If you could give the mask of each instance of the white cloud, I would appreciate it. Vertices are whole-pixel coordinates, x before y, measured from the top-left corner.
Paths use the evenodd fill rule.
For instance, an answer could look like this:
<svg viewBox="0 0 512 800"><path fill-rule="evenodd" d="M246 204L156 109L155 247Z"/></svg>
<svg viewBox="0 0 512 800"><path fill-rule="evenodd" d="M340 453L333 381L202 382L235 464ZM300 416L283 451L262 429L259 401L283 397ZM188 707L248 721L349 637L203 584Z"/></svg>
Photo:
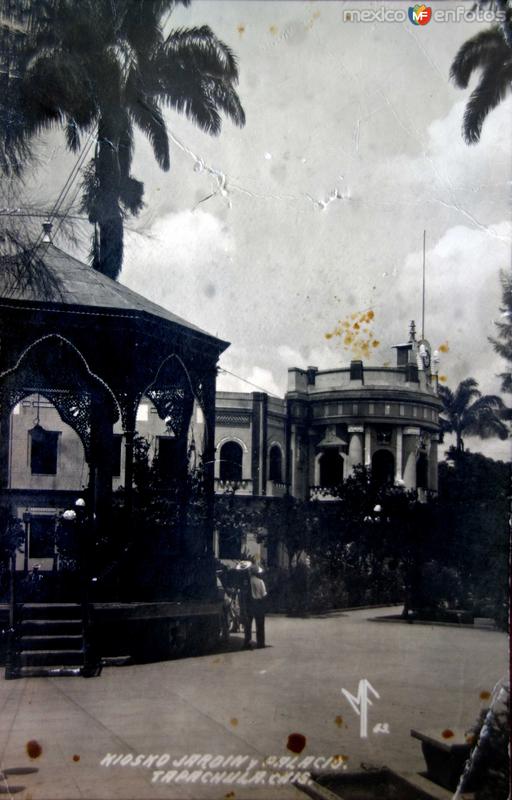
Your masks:
<svg viewBox="0 0 512 800"><path fill-rule="evenodd" d="M229 287L224 279L234 250L233 238L230 232L217 217L203 210L186 210L166 215L156 220L146 234L132 233L128 234L125 245L125 259L121 280L129 287L191 322L222 338L222 322L216 312L216 302L219 295L229 295Z"/></svg>

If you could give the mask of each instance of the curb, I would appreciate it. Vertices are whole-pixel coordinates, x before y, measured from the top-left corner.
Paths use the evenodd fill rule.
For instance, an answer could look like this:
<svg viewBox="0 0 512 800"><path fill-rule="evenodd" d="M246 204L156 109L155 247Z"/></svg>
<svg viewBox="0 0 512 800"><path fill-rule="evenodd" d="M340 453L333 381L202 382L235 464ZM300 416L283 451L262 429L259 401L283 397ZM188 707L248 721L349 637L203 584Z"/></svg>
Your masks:
<svg viewBox="0 0 512 800"><path fill-rule="evenodd" d="M400 618L382 617L377 617L375 618L368 618L367 621L394 624L419 625L432 627L436 626L470 630L476 630L492 632L500 632L496 626L490 627L480 624L456 623L431 620L417 620ZM506 633L506 631L502 631L501 632Z"/></svg>

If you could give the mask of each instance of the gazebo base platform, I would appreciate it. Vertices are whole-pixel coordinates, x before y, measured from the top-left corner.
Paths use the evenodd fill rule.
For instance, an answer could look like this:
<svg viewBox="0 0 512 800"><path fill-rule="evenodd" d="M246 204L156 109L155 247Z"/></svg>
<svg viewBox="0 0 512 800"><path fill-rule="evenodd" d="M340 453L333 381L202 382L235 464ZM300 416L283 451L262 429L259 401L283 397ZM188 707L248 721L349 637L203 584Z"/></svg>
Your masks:
<svg viewBox="0 0 512 800"><path fill-rule="evenodd" d="M0 623L3 634L1 648L6 666L6 678L97 674L102 664L122 664L128 661L145 662L165 659L208 651L217 643L220 634L222 607L220 603L183 602L159 602L109 603L91 603L88 607L88 621L84 621L84 607L79 603L27 603L17 608L18 621L13 636L9 629L9 605L0 605ZM86 640L91 662L96 665L94 669L85 667Z"/></svg>

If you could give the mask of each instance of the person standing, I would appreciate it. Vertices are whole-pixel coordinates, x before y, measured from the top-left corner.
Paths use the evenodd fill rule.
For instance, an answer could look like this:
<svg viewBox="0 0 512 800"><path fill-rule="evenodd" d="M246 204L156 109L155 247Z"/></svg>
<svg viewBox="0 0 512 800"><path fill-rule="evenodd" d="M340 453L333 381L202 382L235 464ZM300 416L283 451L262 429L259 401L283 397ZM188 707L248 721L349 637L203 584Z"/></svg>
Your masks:
<svg viewBox="0 0 512 800"><path fill-rule="evenodd" d="M265 584L260 575L262 571L256 564L252 564L249 571L250 572L246 600L244 634L244 648L251 648L251 642L252 624L254 618L256 625L256 630L257 648L265 648L265 610L267 593Z"/></svg>

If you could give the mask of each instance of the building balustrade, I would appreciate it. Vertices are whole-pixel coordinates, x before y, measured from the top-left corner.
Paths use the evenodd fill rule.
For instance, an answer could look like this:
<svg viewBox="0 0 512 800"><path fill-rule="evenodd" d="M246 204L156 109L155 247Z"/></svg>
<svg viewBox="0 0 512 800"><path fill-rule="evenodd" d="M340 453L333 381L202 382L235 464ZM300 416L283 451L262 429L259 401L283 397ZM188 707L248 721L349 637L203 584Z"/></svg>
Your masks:
<svg viewBox="0 0 512 800"><path fill-rule="evenodd" d="M252 494L252 479L243 479L239 481L229 480L222 480L219 478L215 478L215 492L220 494L226 492L236 492L240 494Z"/></svg>
<svg viewBox="0 0 512 800"><path fill-rule="evenodd" d="M329 487L325 487L314 485L309 487L309 499L312 501L316 500L323 501L329 501L338 500L339 497L330 493Z"/></svg>
<svg viewBox="0 0 512 800"><path fill-rule="evenodd" d="M278 497L282 497L289 493L289 485L285 482L278 481L272 480L268 480L266 486L266 492L267 496Z"/></svg>

